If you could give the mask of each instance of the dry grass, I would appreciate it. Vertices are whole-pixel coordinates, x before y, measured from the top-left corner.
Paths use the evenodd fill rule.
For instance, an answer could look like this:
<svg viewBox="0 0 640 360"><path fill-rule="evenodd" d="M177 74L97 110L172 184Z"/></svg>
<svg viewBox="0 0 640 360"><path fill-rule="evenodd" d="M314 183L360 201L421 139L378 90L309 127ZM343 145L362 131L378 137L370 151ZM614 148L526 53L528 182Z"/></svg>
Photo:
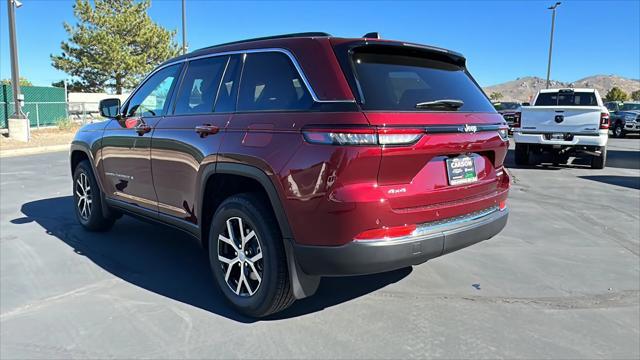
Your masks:
<svg viewBox="0 0 640 360"><path fill-rule="evenodd" d="M80 125L74 123L71 125L58 128L32 129L31 132L31 138L30 142L26 143L9 139L4 135L0 135L0 150L5 150L37 147L69 144L80 126Z"/></svg>

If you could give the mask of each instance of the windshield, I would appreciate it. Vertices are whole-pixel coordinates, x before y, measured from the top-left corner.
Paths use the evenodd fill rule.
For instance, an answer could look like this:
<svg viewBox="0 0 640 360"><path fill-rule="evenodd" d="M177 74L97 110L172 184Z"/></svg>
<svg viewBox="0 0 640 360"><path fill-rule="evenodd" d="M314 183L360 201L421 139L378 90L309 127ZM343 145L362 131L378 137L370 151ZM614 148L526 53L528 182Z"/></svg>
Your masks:
<svg viewBox="0 0 640 360"><path fill-rule="evenodd" d="M514 110L519 108L520 106L520 104L516 102L500 102L502 103L498 103L494 104L495 109L499 111L502 110Z"/></svg>
<svg viewBox="0 0 640 360"><path fill-rule="evenodd" d="M495 112L490 102L463 67L449 63L423 57L392 53L370 52L363 50L354 53L352 58L363 110L413 111L448 111L471 112ZM463 103L461 106L422 106L427 102Z"/></svg>
<svg viewBox="0 0 640 360"><path fill-rule="evenodd" d="M591 92L562 92L540 93L536 99L535 106L596 106L598 105L595 93Z"/></svg>
<svg viewBox="0 0 640 360"><path fill-rule="evenodd" d="M640 103L626 103L621 106L620 110L624 111L633 110L640 110Z"/></svg>

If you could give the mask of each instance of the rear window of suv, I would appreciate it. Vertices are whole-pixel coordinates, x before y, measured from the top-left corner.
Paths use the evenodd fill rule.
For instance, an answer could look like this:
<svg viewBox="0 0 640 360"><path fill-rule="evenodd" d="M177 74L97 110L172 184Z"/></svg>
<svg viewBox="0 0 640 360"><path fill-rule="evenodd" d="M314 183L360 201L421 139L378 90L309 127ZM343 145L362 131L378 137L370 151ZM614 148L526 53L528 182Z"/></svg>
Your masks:
<svg viewBox="0 0 640 360"><path fill-rule="evenodd" d="M426 102L442 100L461 100L464 104L456 111L467 112L495 112L493 106L464 68L454 64L423 57L401 54L374 52L365 51L355 52L352 56L353 67L362 108L366 110L391 111L434 111L430 110L417 109L416 104Z"/></svg>
<svg viewBox="0 0 640 360"><path fill-rule="evenodd" d="M596 97L594 92L552 92L548 93L540 93L536 99L535 106L596 106L598 105Z"/></svg>

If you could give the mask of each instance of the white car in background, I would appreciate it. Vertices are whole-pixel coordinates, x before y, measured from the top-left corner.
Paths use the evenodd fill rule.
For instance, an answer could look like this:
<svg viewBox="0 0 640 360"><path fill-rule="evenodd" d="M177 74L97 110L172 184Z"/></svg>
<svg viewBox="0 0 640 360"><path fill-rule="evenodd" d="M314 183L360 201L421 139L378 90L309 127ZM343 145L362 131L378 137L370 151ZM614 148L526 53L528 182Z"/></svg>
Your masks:
<svg viewBox="0 0 640 360"><path fill-rule="evenodd" d="M523 106L514 123L515 159L516 164L521 165L533 164L534 153L551 153L554 164L566 163L570 156L586 154L592 156L591 167L597 169L604 169L606 160L606 147L608 139L609 113L596 89L570 88L568 89L549 89L541 90L536 96L531 106Z"/></svg>

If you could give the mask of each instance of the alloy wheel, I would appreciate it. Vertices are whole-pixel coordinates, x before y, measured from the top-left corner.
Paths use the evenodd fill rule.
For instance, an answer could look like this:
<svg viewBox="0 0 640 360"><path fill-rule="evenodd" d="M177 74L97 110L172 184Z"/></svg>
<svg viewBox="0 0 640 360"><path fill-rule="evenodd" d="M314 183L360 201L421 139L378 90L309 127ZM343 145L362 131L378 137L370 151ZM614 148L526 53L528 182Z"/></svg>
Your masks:
<svg viewBox="0 0 640 360"><path fill-rule="evenodd" d="M264 269L263 256L260 241L255 231L239 217L232 217L226 220L226 228L218 235L218 256L224 275L224 279L229 287L236 295L245 297L254 295L258 289L262 281Z"/></svg>
<svg viewBox="0 0 640 360"><path fill-rule="evenodd" d="M77 207L78 213L83 220L87 220L91 217L92 201L92 195L90 183L87 175L82 171L76 180L75 188L75 192L77 197Z"/></svg>

